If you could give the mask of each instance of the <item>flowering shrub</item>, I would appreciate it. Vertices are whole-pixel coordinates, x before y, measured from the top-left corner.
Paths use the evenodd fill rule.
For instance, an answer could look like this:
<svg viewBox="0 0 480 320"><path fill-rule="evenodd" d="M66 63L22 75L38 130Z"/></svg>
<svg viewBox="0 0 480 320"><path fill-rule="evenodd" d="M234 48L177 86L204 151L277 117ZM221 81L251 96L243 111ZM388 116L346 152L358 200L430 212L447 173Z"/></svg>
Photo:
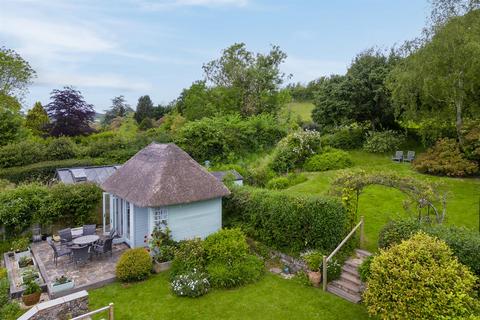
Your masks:
<svg viewBox="0 0 480 320"><path fill-rule="evenodd" d="M210 284L205 273L200 272L195 269L193 271L183 274L178 275L174 277L171 283L171 288L174 294L178 296L197 297L204 295L208 292L210 288Z"/></svg>
<svg viewBox="0 0 480 320"><path fill-rule="evenodd" d="M397 150L405 141L405 136L398 132L391 130L387 130L382 132L370 131L367 135L366 141L363 146L363 149L368 152L375 153L382 153L390 151Z"/></svg>
<svg viewBox="0 0 480 320"><path fill-rule="evenodd" d="M144 242L148 243L150 254L152 257L153 261L160 263L170 261L174 258L175 241L173 241L171 237L171 231L166 225L164 229L155 227L149 239L146 235Z"/></svg>
<svg viewBox="0 0 480 320"><path fill-rule="evenodd" d="M172 277L190 272L195 269L198 270L204 270L206 262L205 253L203 242L200 238L194 238L196 239L180 241L174 251L174 258L172 262L171 272L170 273Z"/></svg>
<svg viewBox="0 0 480 320"><path fill-rule="evenodd" d="M317 250L310 250L301 254L302 259L304 260L306 264L308 269L312 271L319 271L320 267L322 264L323 258L323 254L321 251Z"/></svg>
<svg viewBox="0 0 480 320"><path fill-rule="evenodd" d="M293 169L302 167L306 159L319 152L321 148L321 138L320 133L313 131L298 131L290 134L281 140L277 145L272 159L271 166L272 169L277 172L287 172Z"/></svg>

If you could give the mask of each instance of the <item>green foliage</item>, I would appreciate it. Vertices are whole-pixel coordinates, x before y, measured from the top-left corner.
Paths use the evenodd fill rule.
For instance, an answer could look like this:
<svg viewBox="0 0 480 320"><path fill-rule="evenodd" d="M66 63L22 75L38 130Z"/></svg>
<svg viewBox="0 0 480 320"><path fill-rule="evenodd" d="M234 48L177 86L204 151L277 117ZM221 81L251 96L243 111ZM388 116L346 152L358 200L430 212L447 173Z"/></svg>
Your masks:
<svg viewBox="0 0 480 320"><path fill-rule="evenodd" d="M464 141L463 150L467 159L475 161L480 164L480 121L470 121L464 125L464 130L462 133L464 137Z"/></svg>
<svg viewBox="0 0 480 320"><path fill-rule="evenodd" d="M26 117L25 126L31 130L33 134L39 136L44 135L47 131L47 127L49 123L49 119L47 113L40 102L37 101L32 108L28 110Z"/></svg>
<svg viewBox="0 0 480 320"><path fill-rule="evenodd" d="M145 95L146 96L141 96L138 100L134 117L136 121L140 124L145 118L150 118L153 116L154 108L153 104L149 96Z"/></svg>
<svg viewBox="0 0 480 320"><path fill-rule="evenodd" d="M339 279L341 275L342 271L342 267L344 263L345 260L342 256L342 259L339 259L339 257L333 257L327 264L327 280L328 282ZM324 268L323 267L323 262L320 266L320 269Z"/></svg>
<svg viewBox="0 0 480 320"><path fill-rule="evenodd" d="M478 172L479 168L476 163L465 158L465 156L461 153L459 145L452 139L445 138L438 140L436 144L418 157L413 163L413 167L420 172L438 175L457 176L466 176L474 174Z"/></svg>
<svg viewBox="0 0 480 320"><path fill-rule="evenodd" d="M293 169L302 167L307 158L321 151L321 137L319 133L315 131L299 131L290 134L281 140L276 146L270 166L275 171L281 173L285 173Z"/></svg>
<svg viewBox="0 0 480 320"><path fill-rule="evenodd" d="M210 288L210 284L206 274L196 270L182 274L174 277L171 283L171 288L174 294L178 296L194 297L198 297L204 295L208 292Z"/></svg>
<svg viewBox="0 0 480 320"><path fill-rule="evenodd" d="M20 307L20 306L17 302L13 301L8 303L4 305L0 309L0 318L4 320L15 320L19 318L24 312Z"/></svg>
<svg viewBox="0 0 480 320"><path fill-rule="evenodd" d="M230 263L225 263L219 260L214 260L207 265L207 269L212 287L217 288L232 288L257 281L264 275L264 264L261 259L253 255L247 255Z"/></svg>
<svg viewBox="0 0 480 320"><path fill-rule="evenodd" d="M123 95L119 95L121 96L117 96L112 99L112 105L109 110L105 110L105 115L103 121L103 125L107 125L111 124L114 119L117 118L123 118L130 114L134 112L132 108L127 104Z"/></svg>
<svg viewBox="0 0 480 320"><path fill-rule="evenodd" d="M248 253L249 250L244 233L239 228L235 228L231 229L222 229L219 231L208 236L203 243L207 261L215 261L228 264L236 260L244 258Z"/></svg>
<svg viewBox="0 0 480 320"><path fill-rule="evenodd" d="M283 176L277 177L270 179L266 185L266 188L269 189L276 190L285 189L290 187L301 183L306 181L307 177L303 174L290 173L288 174Z"/></svg>
<svg viewBox="0 0 480 320"><path fill-rule="evenodd" d="M422 143L424 147L429 147L435 144L439 139L444 138L456 138L455 126L450 122L437 116L437 117L432 116L428 118L421 120L419 124L418 133L421 138Z"/></svg>
<svg viewBox="0 0 480 320"><path fill-rule="evenodd" d="M445 242L420 233L405 241L384 251L374 258L371 264L371 272L366 290L363 296L368 311L371 315L378 316L384 319L430 319L451 318L465 316L472 314L477 304L474 289L476 278L469 270L454 258L450 249Z"/></svg>
<svg viewBox="0 0 480 320"><path fill-rule="evenodd" d="M323 257L324 253L322 251L316 250L309 250L301 255L306 264L307 268L312 271L319 271L321 266L323 262Z"/></svg>
<svg viewBox="0 0 480 320"><path fill-rule="evenodd" d="M333 133L322 136L321 141L323 146L329 146L335 148L347 150L362 148L365 138L364 129L360 128L345 127L340 129L335 130Z"/></svg>
<svg viewBox="0 0 480 320"><path fill-rule="evenodd" d="M353 166L353 161L351 157L348 152L341 150L330 148L325 148L321 154L315 155L307 159L303 168L307 171L325 171L332 170L341 169Z"/></svg>
<svg viewBox="0 0 480 320"><path fill-rule="evenodd" d="M365 283L366 282L367 282L371 274L371 264L373 260L374 256L372 255L366 258L358 268L358 272L360 277L360 280Z"/></svg>
<svg viewBox="0 0 480 320"><path fill-rule="evenodd" d="M45 145L36 141L32 140L25 140L17 143L8 144L0 148L0 168L28 165L29 164L40 161L45 160L46 156L46 149Z"/></svg>
<svg viewBox="0 0 480 320"><path fill-rule="evenodd" d="M76 154L75 145L70 138L66 137L60 137L55 139L51 139L48 144L46 151L46 156L47 160L51 160L55 161L68 159L75 158Z"/></svg>
<svg viewBox="0 0 480 320"><path fill-rule="evenodd" d="M35 293L41 292L41 289L39 285L34 281L30 281L26 283L25 290L23 291L23 295L27 295Z"/></svg>
<svg viewBox="0 0 480 320"><path fill-rule="evenodd" d="M22 252L27 251L30 244L29 238L25 237L19 237L21 238L17 238L11 242L11 250L15 252Z"/></svg>
<svg viewBox="0 0 480 320"><path fill-rule="evenodd" d="M332 250L344 237L346 230L346 213L341 203L335 199L313 196L295 196L276 191L263 190L246 187L234 188L231 195L224 200L224 220L226 224L242 224L249 235L268 246L287 252L301 252L308 248L316 248L326 251Z"/></svg>
<svg viewBox="0 0 480 320"><path fill-rule="evenodd" d="M279 126L275 118L269 115L261 115L243 119L238 115L210 118L205 118L196 121L188 122L179 129L175 138L175 142L183 149L198 161L202 162L206 160L215 161L229 161L245 155L249 153L257 152L268 148L273 145L286 134L286 128Z"/></svg>
<svg viewBox="0 0 480 320"><path fill-rule="evenodd" d="M155 262L160 262L158 263L167 262L173 260L174 256L175 244L171 237L171 232L167 225L164 229L155 227L149 239L146 235L145 238L145 242L147 242L149 247L150 254Z"/></svg>
<svg viewBox="0 0 480 320"><path fill-rule="evenodd" d="M57 223L65 223L65 225L76 225L88 223L95 221L95 210L99 207L101 198L101 189L97 186L91 183L87 183L68 185L59 184L49 188L39 184L33 183L20 186L14 189L6 190L0 193L0 224L5 225L7 234L17 235L35 223L46 224L54 222Z"/></svg>
<svg viewBox="0 0 480 320"><path fill-rule="evenodd" d="M370 131L367 135L366 141L363 146L363 149L368 152L377 153L382 153L391 151L398 150L405 141L405 136L401 133L391 130L387 130L380 132Z"/></svg>
<svg viewBox="0 0 480 320"><path fill-rule="evenodd" d="M196 239L180 241L175 251L171 269L170 273L172 277L179 275L188 273L194 271L192 270L204 271L206 263L206 255L202 240L198 238L194 238Z"/></svg>
<svg viewBox="0 0 480 320"><path fill-rule="evenodd" d="M35 72L31 67L28 62L21 57L18 53L13 50L4 47L0 47L0 94L15 96L16 95L22 96L26 91L28 86L35 76Z"/></svg>
<svg viewBox="0 0 480 320"><path fill-rule="evenodd" d="M152 260L149 254L145 248L137 248L133 249L130 249L124 252L120 257L117 263L116 268L116 275L121 281L126 282L140 281L146 279L150 275L152 268Z"/></svg>
<svg viewBox="0 0 480 320"><path fill-rule="evenodd" d="M0 267L0 280L7 278L7 269L2 267Z"/></svg>
<svg viewBox="0 0 480 320"><path fill-rule="evenodd" d="M153 119L146 117L140 123L138 127L140 131L141 130L144 131L150 129L154 127Z"/></svg>
<svg viewBox="0 0 480 320"><path fill-rule="evenodd" d="M18 102L16 98L6 95L0 92L0 146L15 142L19 140L22 134L22 127L23 121L22 117L20 113L21 107L20 103ZM1 74L0 79L1 81Z"/></svg>
<svg viewBox="0 0 480 320"><path fill-rule="evenodd" d="M67 159L69 160L51 161L40 162L24 166L6 168L4 169L0 169L0 179L6 179L16 184L28 182L37 181L46 183L51 181L54 178L56 169L58 168L82 166L86 166L95 164L99 164L90 159Z"/></svg>
<svg viewBox="0 0 480 320"><path fill-rule="evenodd" d="M393 245L399 244L400 242L409 238L413 235L417 233L422 227L421 223L416 219L410 218L412 219L393 220L389 221L382 229L379 234L378 245L381 248L387 248Z"/></svg>

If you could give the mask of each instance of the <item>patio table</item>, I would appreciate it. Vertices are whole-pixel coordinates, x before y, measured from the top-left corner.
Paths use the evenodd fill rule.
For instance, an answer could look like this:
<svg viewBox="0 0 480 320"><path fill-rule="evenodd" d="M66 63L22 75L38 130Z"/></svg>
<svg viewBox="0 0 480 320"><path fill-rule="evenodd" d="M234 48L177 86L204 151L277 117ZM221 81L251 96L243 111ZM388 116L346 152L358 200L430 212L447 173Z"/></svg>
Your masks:
<svg viewBox="0 0 480 320"><path fill-rule="evenodd" d="M83 236L73 239L73 244L78 245L90 245L95 242L99 240L99 236L97 235L86 235L88 236Z"/></svg>

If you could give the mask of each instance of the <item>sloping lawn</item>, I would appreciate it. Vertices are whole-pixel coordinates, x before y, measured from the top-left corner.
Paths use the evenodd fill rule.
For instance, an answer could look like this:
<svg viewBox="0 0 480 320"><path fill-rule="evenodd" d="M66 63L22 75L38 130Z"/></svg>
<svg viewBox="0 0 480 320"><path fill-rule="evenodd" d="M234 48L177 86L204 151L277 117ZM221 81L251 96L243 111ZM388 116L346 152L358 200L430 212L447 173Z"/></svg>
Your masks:
<svg viewBox="0 0 480 320"><path fill-rule="evenodd" d="M365 309L362 305L356 305L316 288L304 286L292 280L284 280L277 276L268 274L260 282L233 290L215 290L200 298L185 298L172 295L169 288L168 275L164 273L153 277L143 282L126 286L116 283L90 292L90 306L92 310L107 305L112 301L115 305L115 319L173 319L177 320L184 319L323 319L368 319Z"/></svg>
<svg viewBox="0 0 480 320"><path fill-rule="evenodd" d="M370 171L391 171L434 182L439 182L443 184L443 189L449 192L447 199L447 210L446 223L478 230L479 222L478 211L480 198L480 178L459 178L437 177L420 174L413 170L408 163L401 164L395 163L390 160L391 155L381 155L371 154L361 151L350 151L355 163L355 168L360 168ZM390 219L408 215L403 206L403 202L406 198L404 194L395 189L376 185L367 187L360 196L359 215L364 215L365 221L366 247L371 251L375 251L377 247L378 233L385 223ZM308 173L309 180L301 184L289 188L287 192L310 193L327 193L338 170L318 173Z"/></svg>
<svg viewBox="0 0 480 320"><path fill-rule="evenodd" d="M313 103L309 102L292 102L287 104L287 109L293 112L294 114L299 115L302 121L307 121L307 122L312 120L311 113L314 108L315 107Z"/></svg>

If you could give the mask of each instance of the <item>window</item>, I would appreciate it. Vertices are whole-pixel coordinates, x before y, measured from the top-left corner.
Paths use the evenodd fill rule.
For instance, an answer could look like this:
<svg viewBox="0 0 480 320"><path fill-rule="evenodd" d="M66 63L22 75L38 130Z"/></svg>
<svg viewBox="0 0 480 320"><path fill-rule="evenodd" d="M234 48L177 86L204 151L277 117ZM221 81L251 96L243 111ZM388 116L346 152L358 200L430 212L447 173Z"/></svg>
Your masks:
<svg viewBox="0 0 480 320"><path fill-rule="evenodd" d="M167 208L154 208L153 211L153 226L158 228L162 228L162 229L166 227L168 219L168 212Z"/></svg>

